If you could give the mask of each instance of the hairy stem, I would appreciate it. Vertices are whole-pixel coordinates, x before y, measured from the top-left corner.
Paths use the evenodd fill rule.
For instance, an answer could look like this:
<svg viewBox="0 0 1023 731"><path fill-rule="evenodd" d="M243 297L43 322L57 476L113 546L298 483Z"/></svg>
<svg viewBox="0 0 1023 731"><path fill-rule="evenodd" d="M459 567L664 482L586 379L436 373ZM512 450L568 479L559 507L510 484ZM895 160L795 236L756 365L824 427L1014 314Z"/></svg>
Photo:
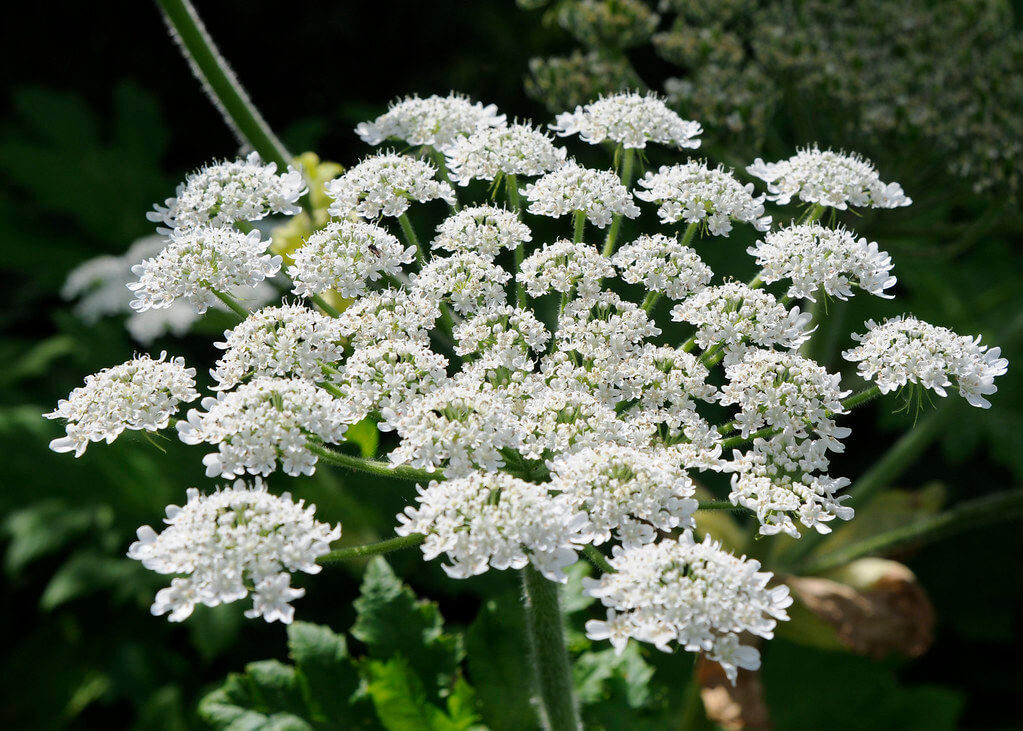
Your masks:
<svg viewBox="0 0 1023 731"><path fill-rule="evenodd" d="M620 231L623 216L620 214L614 214L612 220L608 234L606 238L602 253L604 257L609 257L613 254ZM631 182L634 164L635 154L635 150L631 148L627 148L623 150L622 159L622 164L620 176L623 185L627 190Z"/></svg>
<svg viewBox="0 0 1023 731"><path fill-rule="evenodd" d="M997 522L1023 518L1023 489L1017 489L966 502L943 513L862 540L820 557L799 565L799 573L812 574L832 569L869 554L887 552L909 546L920 546L961 532Z"/></svg>
<svg viewBox="0 0 1023 731"><path fill-rule="evenodd" d="M243 320L247 319L251 313L241 305L229 294L210 288L213 294L239 317Z"/></svg>
<svg viewBox="0 0 1023 731"><path fill-rule="evenodd" d="M586 214L582 211L575 211L573 214L573 219L574 229L573 242L577 244L582 243L586 220Z"/></svg>
<svg viewBox="0 0 1023 731"><path fill-rule="evenodd" d="M583 547L583 552L586 558L599 570L603 573L616 573L616 569L611 566L606 557L601 551L591 544L588 544Z"/></svg>
<svg viewBox="0 0 1023 731"><path fill-rule="evenodd" d="M416 234L411 222L406 214L402 213L398 218L403 233L407 244L415 248L418 263L421 269L425 264L425 255L418 237Z"/></svg>
<svg viewBox="0 0 1023 731"><path fill-rule="evenodd" d="M522 572L529 642L542 709L541 715L544 729L548 731L578 731L581 727L575 695L570 663L566 648L557 584L544 578L532 565L527 565Z"/></svg>
<svg viewBox="0 0 1023 731"><path fill-rule="evenodd" d="M388 462L352 456L332 450L310 441L307 446L310 451L324 461L330 464L361 472L398 479L420 482L445 479L442 471L438 470L431 472L424 469L416 468L403 465L392 465Z"/></svg>
<svg viewBox="0 0 1023 731"><path fill-rule="evenodd" d="M642 308L648 315L661 297L661 293L656 291L650 291L646 296L642 304Z"/></svg>
<svg viewBox="0 0 1023 731"><path fill-rule="evenodd" d="M425 535L413 534L408 536L401 536L371 544L335 550L318 558L317 563L324 565L333 565L356 559L388 553L407 548L419 546L425 541Z"/></svg>
<svg viewBox="0 0 1023 731"><path fill-rule="evenodd" d="M309 298L328 315L333 318L339 317L340 313L337 309L324 300L320 294L314 294Z"/></svg>
<svg viewBox="0 0 1023 731"><path fill-rule="evenodd" d="M520 243L514 250L514 258L515 268L514 273L515 279L516 305L521 308L527 307L527 295L525 287L518 279L524 257L524 244ZM517 178L514 174L506 175L506 188L510 206L517 215L522 219L522 209Z"/></svg>

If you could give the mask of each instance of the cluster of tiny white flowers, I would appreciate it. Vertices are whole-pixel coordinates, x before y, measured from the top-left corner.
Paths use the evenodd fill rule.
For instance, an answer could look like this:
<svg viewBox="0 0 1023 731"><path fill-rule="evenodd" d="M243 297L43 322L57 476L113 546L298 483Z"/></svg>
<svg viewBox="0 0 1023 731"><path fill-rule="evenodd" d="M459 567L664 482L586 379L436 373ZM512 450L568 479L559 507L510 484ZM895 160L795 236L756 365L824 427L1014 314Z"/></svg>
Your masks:
<svg viewBox="0 0 1023 731"><path fill-rule="evenodd" d="M556 218L578 212L584 214L589 222L601 229L610 224L615 215L636 218L640 212L627 188L623 185L617 174L612 171L596 171L581 166L571 161L526 186L524 196L530 201L529 213Z"/></svg>
<svg viewBox="0 0 1023 731"><path fill-rule="evenodd" d="M771 216L764 216L764 195L754 197L753 184L743 185L721 166L715 169L709 168L706 161L690 161L686 163L660 167L657 173L649 172L637 183L647 190L635 191L636 198L659 205L658 214L664 224L683 220L690 224L704 224L714 236L727 235L732 229L732 220L750 223L759 231L767 231L771 224Z"/></svg>
<svg viewBox="0 0 1023 731"><path fill-rule="evenodd" d="M156 360L146 354L86 377L84 385L73 390L67 399L60 399L54 412L44 414L45 418L66 420L66 436L52 440L49 446L55 452L75 452L76 457L83 456L90 442L105 441L110 444L125 430L157 431L167 427L172 416L177 413L181 403L191 402L200 395L195 389L195 368L186 368L183 358L178 357L167 361L164 351Z"/></svg>
<svg viewBox="0 0 1023 731"><path fill-rule="evenodd" d="M600 545L615 537L626 550L655 541L658 531L670 531L678 527L695 528L692 516L699 504L693 497L695 488L689 476L661 454L627 447L598 448L588 448L558 457L548 463L552 479L550 489L566 497L571 505L587 515L587 521L581 532L585 542Z"/></svg>
<svg viewBox="0 0 1023 731"><path fill-rule="evenodd" d="M712 280L713 272L692 248L683 245L674 237L656 234L639 236L635 241L622 247L613 257L612 261L619 270L622 278L630 284L642 284L646 290L663 293L670 299L681 300L700 290Z"/></svg>
<svg viewBox="0 0 1023 731"><path fill-rule="evenodd" d="M193 445L208 443L218 445L218 452L210 453L203 459L208 477L223 477L230 479L246 473L267 476L275 470L279 461L282 470L289 475L314 474L317 458L308 448L308 439L313 436L326 443L337 443L341 440L351 419L348 406L311 382L300 379L259 377L230 392L220 392L216 398L205 397L200 404L207 411L189 410L187 419L176 424L181 442Z"/></svg>
<svg viewBox="0 0 1023 731"><path fill-rule="evenodd" d="M346 362L338 378L338 388L345 396L347 405L351 411L350 420L356 422L373 412L379 412L384 416L378 428L386 430L411 400L434 389L446 379L447 358L432 352L425 342L414 340L385 340L356 350Z"/></svg>
<svg viewBox="0 0 1023 731"><path fill-rule="evenodd" d="M573 351L590 361L614 360L620 361L630 357L640 348L646 339L658 335L660 331L643 309L611 292L604 292L599 299L592 302L578 299L569 303L560 317L555 337L558 349L565 353Z"/></svg>
<svg viewBox="0 0 1023 731"><path fill-rule="evenodd" d="M406 464L432 472L442 467L447 478L463 476L479 469L494 472L504 465L501 449L518 447L520 437L510 405L503 394L492 389L479 387L468 379L455 379L447 382L409 404L404 413L388 420L401 438L400 444L388 454L393 464Z"/></svg>
<svg viewBox="0 0 1023 731"><path fill-rule="evenodd" d="M340 218L346 218L353 214L371 220L380 217L398 217L404 214L410 206L410 201L425 202L439 198L452 205L455 201L454 192L447 183L435 179L436 168L428 162L391 152L379 154L368 158L346 171L343 175L325 184L325 191L333 201L328 210L331 215Z"/></svg>
<svg viewBox="0 0 1023 731"><path fill-rule="evenodd" d="M676 642L690 652L705 652L709 658L720 663L733 683L739 667L754 670L760 666L759 652L755 647L739 644L741 634L745 632L768 639L772 638L777 621L789 619L785 610L792 602L787 586L767 587L774 575L759 571L759 562L729 554L707 536L701 544L695 542L689 530L677 540L664 540L631 550L616 549L610 562L617 572L603 574L599 580L584 578L584 593L599 599L609 609L606 621L591 620L586 623L587 636L592 639L609 639L616 651L621 653L630 637L653 644L662 651L671 652L670 643Z"/></svg>
<svg viewBox="0 0 1023 731"><path fill-rule="evenodd" d="M441 152L447 151L458 138L471 135L482 129L505 126L506 116L497 112L497 106L471 102L466 96L453 93L445 97L434 95L424 99L417 96L411 96L390 105L388 111L371 122L360 123L355 130L359 137L369 145L378 145L387 140L399 140L413 146L430 146Z"/></svg>
<svg viewBox="0 0 1023 731"><path fill-rule="evenodd" d="M237 222L247 222L260 220L271 214L297 214L301 209L295 204L307 189L302 173L290 167L284 175L276 175L276 163L262 164L258 153L253 152L246 159L213 164L189 175L184 183L179 186L175 197L166 200L163 206L157 205L147 216L150 221L166 225L166 229L157 229L161 233L168 233L172 230L186 230L202 226L231 226Z"/></svg>
<svg viewBox="0 0 1023 731"><path fill-rule="evenodd" d="M503 175L537 176L556 169L565 163L567 152L564 148L557 146L548 135L527 124L515 124L508 126L482 130L469 137L458 139L446 153L451 179L463 186L476 179L493 181Z"/></svg>
<svg viewBox="0 0 1023 731"><path fill-rule="evenodd" d="M700 146L700 140L696 139L703 131L701 125L694 121L684 120L655 95L649 94L644 96L636 93L624 92L603 97L587 105L576 107L575 111L559 114L550 128L562 136L578 134L582 140L591 144L600 144L607 139L620 144L625 148L644 149L649 141L681 149L685 148L694 149Z"/></svg>
<svg viewBox="0 0 1023 731"><path fill-rule="evenodd" d="M165 522L169 526L159 533L148 525L140 527L127 555L159 574L187 574L173 579L170 586L157 592L151 611L156 617L170 612L169 621L180 622L189 617L197 604L213 607L242 599L253 593L253 608L245 612L247 617L290 623L295 615L290 602L304 595L305 590L290 587L290 574L299 571L314 575L321 570L315 559L329 552L329 544L341 537L341 528L314 520L315 506L304 507L304 501L294 502L287 492L278 497L269 492L258 477L253 488L240 480L209 495L203 495L195 488L188 489L185 506L168 506Z"/></svg>
<svg viewBox="0 0 1023 731"><path fill-rule="evenodd" d="M297 304L265 308L253 313L235 328L225 333L225 340L213 344L226 352L210 373L217 382L216 390L227 390L252 377L274 376L281 377L293 376L310 380L323 380L323 364L333 364L342 358L343 352L341 331L336 320Z"/></svg>
<svg viewBox="0 0 1023 731"><path fill-rule="evenodd" d="M473 252L485 257L495 258L502 249L513 250L532 239L531 231L514 212L492 206L477 206L465 208L444 220L437 228L437 236L431 243L432 248L446 250L453 253L464 251Z"/></svg>
<svg viewBox="0 0 1023 731"><path fill-rule="evenodd" d="M767 182L768 200L787 205L795 195L802 201L844 210L848 207L895 208L911 205L912 201L898 183L883 183L872 163L856 154L847 154L830 150L822 151L815 146L800 151L788 160L768 164L758 157L747 169L748 174Z"/></svg>
<svg viewBox="0 0 1023 731"><path fill-rule="evenodd" d="M697 326L696 342L701 348L708 349L717 344L724 344L727 353L734 352L737 346L748 341L768 349L775 345L789 349L798 347L809 338L812 331L805 330L812 317L795 306L788 310L768 293L737 282L706 288L673 307L671 314L673 320L687 322Z"/></svg>
<svg viewBox="0 0 1023 731"><path fill-rule="evenodd" d="M648 344L629 360L630 369L622 383L623 401L639 400L641 414L652 423L664 423L674 432L693 424L690 415L696 415L694 398L709 403L717 402L719 395L718 389L706 382L710 372L694 355L672 347Z"/></svg>
<svg viewBox="0 0 1023 731"><path fill-rule="evenodd" d="M954 386L971 405L987 409L992 404L984 397L998 391L993 378L1006 374L1008 361L1000 356L1000 349L980 345L980 337L960 336L948 329L908 317L894 317L881 324L868 320L866 333L851 336L861 344L844 352L843 357L847 360L859 363L858 374L865 379L873 380L884 394L911 384L918 384L944 397L946 387Z"/></svg>
<svg viewBox="0 0 1023 731"><path fill-rule="evenodd" d="M282 257L267 253L267 243L262 241L258 229L246 234L230 228L201 227L174 231L167 246L156 256L131 267L138 280L126 285L135 294L130 306L137 311L168 307L180 299L187 301L200 315L219 300L214 292L228 293L239 287L253 286L279 273L282 262Z"/></svg>
<svg viewBox="0 0 1023 731"><path fill-rule="evenodd" d="M425 266L412 281L413 292L433 302L449 302L456 313L469 315L489 306L501 305L506 299L503 285L511 279L511 275L488 258L472 252L460 252L448 257L437 257Z"/></svg>
<svg viewBox="0 0 1023 731"><path fill-rule="evenodd" d="M615 275L614 267L594 247L584 243L575 243L566 239L560 239L543 247L525 258L521 265L517 280L525 286L530 296L539 297L553 290L565 295L575 287L577 295L589 301L599 293L599 280Z"/></svg>
<svg viewBox="0 0 1023 731"><path fill-rule="evenodd" d="M424 296L422 292L389 289L377 292L373 292L357 300L341 313L338 322L342 334L349 339L352 346L356 349L377 343L382 340L405 339L427 340L429 332L441 315L437 300Z"/></svg>
<svg viewBox="0 0 1023 731"><path fill-rule="evenodd" d="M409 506L398 517L400 524L395 531L400 535L422 534L427 537L421 548L427 561L446 553L451 563L441 566L450 577L463 578L483 573L490 569L519 569L531 564L548 579L564 583L567 579L563 569L577 560L576 543L582 542L579 532L587 518L564 497L551 496L547 486L531 483L504 473L475 473L418 488L417 507Z"/></svg>
<svg viewBox="0 0 1023 731"><path fill-rule="evenodd" d="M896 278L890 274L893 265L889 255L879 250L876 242L869 242L843 228L828 228L817 223L792 225L767 234L762 241L746 250L762 268L761 279L768 284L786 278L793 281L787 292L789 297L800 297L815 301L815 293L822 288L827 295L845 300L853 295L852 286L856 286L872 295L889 299L894 296L884 292L896 284Z"/></svg>
<svg viewBox="0 0 1023 731"><path fill-rule="evenodd" d="M416 256L415 247L406 247L394 236L380 226L360 221L329 222L326 227L312 234L306 243L292 254L294 264L287 270L294 283L294 294L308 296L335 289L342 297L355 298L366 294L370 283L386 276L393 276L399 273L402 265L413 262Z"/></svg>
<svg viewBox="0 0 1023 731"><path fill-rule="evenodd" d="M486 369L504 368L515 371L532 371L533 363L530 357L530 352L542 352L550 338L549 332L531 311L517 308L510 305L496 305L480 311L474 316L455 327L454 336L457 342L454 352L464 358L477 358L481 366Z"/></svg>

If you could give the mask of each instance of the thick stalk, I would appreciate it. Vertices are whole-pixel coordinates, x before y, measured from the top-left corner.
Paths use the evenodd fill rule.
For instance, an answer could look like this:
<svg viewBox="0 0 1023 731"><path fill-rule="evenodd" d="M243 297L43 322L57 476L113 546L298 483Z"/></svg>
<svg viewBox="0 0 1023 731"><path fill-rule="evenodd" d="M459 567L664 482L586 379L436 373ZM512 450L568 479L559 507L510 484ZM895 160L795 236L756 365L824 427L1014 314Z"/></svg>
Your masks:
<svg viewBox="0 0 1023 731"><path fill-rule="evenodd" d="M515 276L516 305L521 308L525 308L527 303L525 286L518 279L524 257L524 244L520 243L514 250ZM510 206L521 220L522 214L522 208L517 179L517 175L507 175L505 183Z"/></svg>
<svg viewBox="0 0 1023 731"><path fill-rule="evenodd" d="M584 211L575 211L573 214L574 232L573 239L574 243L578 244L582 242L584 233L586 219L586 215Z"/></svg>
<svg viewBox="0 0 1023 731"><path fill-rule="evenodd" d="M247 319L250 315L249 311L242 306L230 295L215 289L211 289L212 293L224 304L243 320Z"/></svg>
<svg viewBox="0 0 1023 731"><path fill-rule="evenodd" d="M375 543L336 550L321 556L317 559L317 563L324 565L338 564L347 561L391 552L421 545L425 540L425 535L413 534L408 536L401 536Z"/></svg>
<svg viewBox="0 0 1023 731"><path fill-rule="evenodd" d="M417 257L417 261L421 269L425 264L425 256L419 239L407 215L403 212L398 218L402 230L407 244L415 248Z"/></svg>
<svg viewBox="0 0 1023 731"><path fill-rule="evenodd" d="M693 222L688 224L684 234L681 243L684 246L690 246L696 234L699 230L700 226L700 222Z"/></svg>
<svg viewBox="0 0 1023 731"><path fill-rule="evenodd" d="M455 202L449 205L453 213L457 213L460 209L460 205L457 194L457 187L451 181L446 163L445 155L438 150L431 148L432 156L436 164L440 178L450 186L455 193Z"/></svg>
<svg viewBox="0 0 1023 731"><path fill-rule="evenodd" d="M253 148L265 162L275 162L280 172L286 171L293 158L273 132L254 105L225 60L221 55L189 0L156 0L175 40L193 71L239 141ZM307 193L301 200L303 210L313 210Z"/></svg>
<svg viewBox="0 0 1023 731"><path fill-rule="evenodd" d="M586 558L603 573L616 573L616 569L612 567L603 553L593 545L589 544L583 547L583 552Z"/></svg>
<svg viewBox="0 0 1023 731"><path fill-rule="evenodd" d="M613 254L622 223L622 214L615 214L612 218L611 224L602 253L604 257L609 257ZM635 150L631 148L626 148L623 153L622 160L622 165L620 177L624 187L628 189L631 182L633 170L635 154Z"/></svg>
<svg viewBox="0 0 1023 731"><path fill-rule="evenodd" d="M432 472L422 469L401 465L392 465L387 462L356 457L331 450L311 442L307 445L310 452L316 455L325 462L333 465L347 468L355 471L404 480L423 482L433 480L441 481L445 479L443 471L437 470Z"/></svg>
<svg viewBox="0 0 1023 731"><path fill-rule="evenodd" d="M798 567L800 573L805 575L824 571L844 565L851 561L869 554L891 551L909 546L920 546L961 532L1004 520L1014 520L1023 517L1023 489L1017 489L966 502L946 512L865 539L805 563Z"/></svg>
<svg viewBox="0 0 1023 731"><path fill-rule="evenodd" d="M661 297L661 293L656 291L650 291L645 298L642 304L643 309L648 315Z"/></svg>
<svg viewBox="0 0 1023 731"><path fill-rule="evenodd" d="M314 294L309 298L328 315L333 318L339 317L340 312L323 299L323 297L319 294Z"/></svg>
<svg viewBox="0 0 1023 731"><path fill-rule="evenodd" d="M528 633L536 680L542 705L542 720L545 731L577 731L581 728L568 655L566 648L561 610L559 605L558 584L546 579L531 565L527 565L522 572Z"/></svg>

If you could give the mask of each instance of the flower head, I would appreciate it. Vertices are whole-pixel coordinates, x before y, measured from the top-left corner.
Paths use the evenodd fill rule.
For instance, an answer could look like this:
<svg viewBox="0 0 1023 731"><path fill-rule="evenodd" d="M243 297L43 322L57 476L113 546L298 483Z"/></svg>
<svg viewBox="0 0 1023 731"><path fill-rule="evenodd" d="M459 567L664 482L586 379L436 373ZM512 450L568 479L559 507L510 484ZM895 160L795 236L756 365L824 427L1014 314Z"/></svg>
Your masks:
<svg viewBox="0 0 1023 731"><path fill-rule="evenodd" d="M702 132L702 126L697 122L683 119L654 94L642 95L631 92L622 92L608 96L603 96L593 103L576 107L575 111L559 114L551 128L561 136L578 134L583 141L596 145L608 139L627 148L644 149L649 141L682 149L694 149L700 147L700 140L696 139Z"/></svg>
<svg viewBox="0 0 1023 731"><path fill-rule="evenodd" d="M535 182L528 185L523 193L531 203L528 209L530 213L556 218L577 212L583 213L590 222L599 228L605 228L616 214L634 219L640 212L631 195L613 171L597 171L582 167L572 160L556 170L545 175Z"/></svg>
<svg viewBox="0 0 1023 731"><path fill-rule="evenodd" d="M368 158L348 170L340 177L330 181L325 186L326 194L334 200L328 210L332 216L343 218L354 214L366 219L401 216L410 207L410 201L425 202L439 198L452 205L455 201L454 192L448 184L435 179L436 168L428 162L392 152L378 154Z"/></svg>
<svg viewBox="0 0 1023 731"><path fill-rule="evenodd" d="M711 170L703 160L669 166L661 166L657 173L649 172L637 183L645 189L634 193L638 199L659 204L658 213L663 223L672 223L681 220L691 223L705 224L713 235L720 236L730 233L732 220L751 223L757 230L766 231L771 225L771 216L764 216L764 195L755 197L752 184L743 185L721 166Z"/></svg>
<svg viewBox="0 0 1023 731"><path fill-rule="evenodd" d="M786 206L795 195L802 201L844 210L848 207L894 208L911 205L912 200L906 196L898 183L883 183L871 162L855 154L847 154L830 150L821 151L815 146L799 151L790 159L774 163L766 163L758 157L747 169L748 174L767 182L768 199Z"/></svg>
<svg viewBox="0 0 1023 731"><path fill-rule="evenodd" d="M156 256L131 267L138 280L127 285L135 296L130 305L136 311L143 312L152 308L166 308L179 299L187 301L200 314L219 301L215 293L228 293L240 287L251 287L279 273L282 257L267 253L267 243L262 241L258 229L246 234L230 228L201 227L187 230L174 230L167 246Z"/></svg>
<svg viewBox="0 0 1023 731"><path fill-rule="evenodd" d="M600 280L614 275L614 269L606 258L592 246L581 242L575 243L566 239L560 239L535 251L523 261L517 278L520 283L524 284L530 296L538 297L553 290L567 295L574 287L580 297L589 300L598 295Z"/></svg>
<svg viewBox="0 0 1023 731"><path fill-rule="evenodd" d="M412 281L413 292L432 302L449 302L453 310L462 315L470 315L484 308L503 303L506 299L503 285L512 277L509 273L489 259L471 252L461 252L449 257L439 257L432 259Z"/></svg>
<svg viewBox="0 0 1023 731"><path fill-rule="evenodd" d="M432 248L446 250L453 253L464 252L472 252L485 257L494 258L502 249L513 250L532 239L530 228L520 221L516 214L505 209L486 205L465 208L446 219L437 228L437 236L431 243Z"/></svg>
<svg viewBox="0 0 1023 731"><path fill-rule="evenodd" d="M376 146L387 140L398 140L413 146L430 146L442 152L450 148L458 138L469 136L482 129L505 126L505 115L499 114L495 105L474 104L465 96L452 93L445 97L434 95L424 99L417 96L408 97L390 105L388 111L371 122L360 123L355 131L364 142Z"/></svg>
<svg viewBox="0 0 1023 731"><path fill-rule="evenodd" d="M246 473L265 476L273 472L279 463L283 471L288 475L314 474L317 458L308 448L309 438L314 437L326 443L339 443L352 419L349 407L310 382L299 379L259 377L230 392L220 392L216 398L204 398L200 405L207 411L189 410L186 421L177 422L179 437L186 444L218 444L218 451L207 455L203 460L208 478L221 476L230 479Z"/></svg>
<svg viewBox="0 0 1023 731"><path fill-rule="evenodd" d="M301 209L295 203L307 190L302 174L290 166L284 175L276 175L277 163L262 164L258 153L253 152L246 159L213 164L189 175L184 183L178 187L176 197L167 199L164 206L157 205L147 216L150 221L164 224L169 230L157 229L162 233L170 233L171 229L186 230L202 226L231 226L238 221L258 221L271 214L297 214Z"/></svg>
<svg viewBox="0 0 1023 731"><path fill-rule="evenodd" d="M641 236L615 253L612 261L619 270L623 279L630 284L642 284L647 291L662 292L672 300L681 300L701 289L711 281L713 273L694 250L679 243L675 237L654 234Z"/></svg>
<svg viewBox="0 0 1023 731"><path fill-rule="evenodd" d="M167 353L163 352L156 360L146 354L86 377L84 386L76 388L67 398L59 401L54 411L43 415L48 419L66 419L66 436L50 441L50 449L57 452L74 451L77 458L84 454L90 442L105 441L110 444L125 430L157 431L167 427L172 416L177 413L179 404L192 401L200 395L195 389L195 368L186 368L183 358L178 357L166 362Z"/></svg>
<svg viewBox="0 0 1023 731"><path fill-rule="evenodd" d="M209 495L203 495L195 488L188 489L186 505L167 507L166 527L159 535L149 525L140 527L127 555L159 574L186 574L172 580L171 586L158 592L151 610L157 616L170 612L169 621L180 622L187 618L198 603L212 607L246 598L252 592L253 608L245 612L246 616L290 623L295 615L291 601L304 595L304 590L290 587L290 574L299 571L315 575L321 570L315 559L329 552L329 544L341 536L341 528L314 520L315 506L304 507L304 501L294 502L288 492L278 496L269 493L258 477L253 488L240 480Z"/></svg>
<svg viewBox="0 0 1023 731"><path fill-rule="evenodd" d="M564 165L566 149L556 146L549 136L527 124L516 124L505 127L499 127L482 130L469 137L458 139L447 152L448 165L452 179L460 185L464 186L474 179L493 180L502 175L538 176Z"/></svg>

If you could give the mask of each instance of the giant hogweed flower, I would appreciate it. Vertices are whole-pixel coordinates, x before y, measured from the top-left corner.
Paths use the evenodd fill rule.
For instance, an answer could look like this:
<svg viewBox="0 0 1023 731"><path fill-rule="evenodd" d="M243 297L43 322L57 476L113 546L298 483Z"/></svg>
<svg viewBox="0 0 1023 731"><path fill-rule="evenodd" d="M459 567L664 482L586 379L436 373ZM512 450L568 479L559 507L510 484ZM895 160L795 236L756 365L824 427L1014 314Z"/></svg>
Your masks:
<svg viewBox="0 0 1023 731"><path fill-rule="evenodd" d="M635 93L626 92L603 97L585 106L578 106L574 111L559 114L550 128L561 136L579 135L582 140L591 144L599 144L607 139L629 149L644 149L649 141L681 149L697 149L700 145L700 140L696 139L702 132L702 126L697 122L683 119L654 94L643 96Z"/></svg>
<svg viewBox="0 0 1023 731"><path fill-rule="evenodd" d="M373 121L360 123L355 130L359 137L368 144L376 146L388 140L398 140L412 146L430 146L441 152L447 151L459 138L469 136L484 129L505 126L506 116L498 113L496 106L470 102L468 97L453 93L445 97L434 95L427 98L412 96L391 104L387 112Z"/></svg>

